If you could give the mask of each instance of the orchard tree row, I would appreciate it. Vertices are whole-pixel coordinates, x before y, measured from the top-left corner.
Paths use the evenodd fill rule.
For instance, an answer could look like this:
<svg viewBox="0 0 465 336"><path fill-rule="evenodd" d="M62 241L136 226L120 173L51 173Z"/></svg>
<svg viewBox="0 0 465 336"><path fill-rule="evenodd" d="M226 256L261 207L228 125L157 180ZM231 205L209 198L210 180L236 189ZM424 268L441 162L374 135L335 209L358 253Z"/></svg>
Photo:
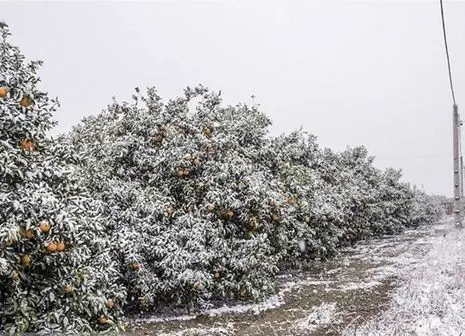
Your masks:
<svg viewBox="0 0 465 336"><path fill-rule="evenodd" d="M181 97L164 102L153 88L143 91L137 89L129 102L114 102L99 114L85 119L68 134L52 139L46 133L56 124L52 116L59 104L39 89L38 62L28 62L16 47L8 42L9 30L3 25L0 33L0 330L10 334L29 332L91 333L117 331L123 329L125 313L157 310L161 307L195 309L219 300L257 301L274 292L274 276L289 267L317 258L330 258L341 247L375 236L399 233L405 228L432 223L440 218L441 210L435 199L401 181L401 173L395 169L379 170L373 166L373 159L362 146L338 153L318 147L316 138L301 131L277 137L268 136L271 120L254 105L223 106L220 95L202 86L187 88Z"/></svg>

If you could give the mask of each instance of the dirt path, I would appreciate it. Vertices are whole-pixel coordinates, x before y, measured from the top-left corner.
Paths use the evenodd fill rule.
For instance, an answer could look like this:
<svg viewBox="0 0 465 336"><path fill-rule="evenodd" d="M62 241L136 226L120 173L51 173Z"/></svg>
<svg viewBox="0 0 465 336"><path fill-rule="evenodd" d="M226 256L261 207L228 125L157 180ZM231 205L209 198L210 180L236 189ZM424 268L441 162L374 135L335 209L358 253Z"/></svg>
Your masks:
<svg viewBox="0 0 465 336"><path fill-rule="evenodd" d="M341 335L345 329L359 325L383 311L389 302L391 290L396 286L397 275L402 268L417 262L430 248L435 239L444 234L444 224L437 226L406 231L403 235L363 242L355 248L344 250L340 256L328 262L313 262L307 271L279 276L280 292L262 304L237 306L206 310L202 315L192 316L156 316L141 320L126 334L135 335L225 335L252 336L265 335L269 336L294 335Z"/></svg>

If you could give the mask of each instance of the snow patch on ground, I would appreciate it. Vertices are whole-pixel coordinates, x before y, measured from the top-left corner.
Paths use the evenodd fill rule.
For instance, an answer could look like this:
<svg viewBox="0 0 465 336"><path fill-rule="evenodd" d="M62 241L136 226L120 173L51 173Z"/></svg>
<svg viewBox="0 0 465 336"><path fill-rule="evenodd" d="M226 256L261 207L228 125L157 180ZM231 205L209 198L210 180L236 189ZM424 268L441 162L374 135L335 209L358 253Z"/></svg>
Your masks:
<svg viewBox="0 0 465 336"><path fill-rule="evenodd" d="M230 327L216 327L212 328L191 328L177 332L163 333L158 334L158 336L229 336L234 335L234 330Z"/></svg>
<svg viewBox="0 0 465 336"><path fill-rule="evenodd" d="M382 283L378 281L371 281L369 282L351 282L340 285L334 288L327 288L326 290L327 292L334 291L345 291L364 290L368 290L376 287L381 285Z"/></svg>
<svg viewBox="0 0 465 336"><path fill-rule="evenodd" d="M285 294L306 285L313 284L318 284L322 282L320 281L299 280L301 281L289 281L283 284L279 292L262 302L249 304L240 304L231 306L225 305L221 307L201 310L198 315L161 316L151 316L137 319L135 322L139 324L152 323L159 323L173 321L182 321L195 319L199 316L216 316L226 314L238 314L251 313L257 315L264 311L277 308L285 304L285 299L284 301Z"/></svg>
<svg viewBox="0 0 465 336"><path fill-rule="evenodd" d="M445 237L441 234L435 236L429 241L432 245L429 252L416 263L409 262L414 256L406 256L405 260L399 260L400 267L396 270L391 269L392 273L396 272L401 280L400 285L393 294L391 306L376 319L368 322L354 330L348 330L344 335L397 336L409 335L428 336L456 336L465 335L465 230L449 228Z"/></svg>
<svg viewBox="0 0 465 336"><path fill-rule="evenodd" d="M314 331L319 328L327 325L336 322L335 315L336 317L336 304L334 303L328 304L324 303L319 306L315 308L311 311L309 315L301 319L296 320L294 329L303 330L310 332Z"/></svg>
<svg viewBox="0 0 465 336"><path fill-rule="evenodd" d="M282 295L278 294L271 297L265 301L261 303L255 304L245 304L230 306L225 305L218 308L214 308L203 311L202 315L215 316L226 314L233 314L252 313L256 315L263 311L279 307L285 303Z"/></svg>
<svg viewBox="0 0 465 336"><path fill-rule="evenodd" d="M174 321L185 321L194 319L197 317L194 315L180 315L176 316L155 316L140 318L135 320L135 324L142 323L158 323Z"/></svg>

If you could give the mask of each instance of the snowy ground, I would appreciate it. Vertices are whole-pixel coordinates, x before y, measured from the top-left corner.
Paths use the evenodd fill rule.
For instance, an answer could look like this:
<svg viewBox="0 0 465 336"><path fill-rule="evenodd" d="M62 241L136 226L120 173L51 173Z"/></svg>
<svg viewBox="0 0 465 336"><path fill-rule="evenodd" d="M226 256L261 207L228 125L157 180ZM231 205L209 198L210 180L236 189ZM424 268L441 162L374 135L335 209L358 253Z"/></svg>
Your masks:
<svg viewBox="0 0 465 336"><path fill-rule="evenodd" d="M326 263L314 262L307 271L279 276L280 292L261 304L228 306L205 310L197 315L182 315L178 314L146 317L136 320L128 335L186 336L191 335L334 335L458 335L465 334L465 279L465 248L462 243L465 233L452 227L449 221L435 226L407 231L402 236L388 237L359 244L356 248L345 250L338 258Z"/></svg>
<svg viewBox="0 0 465 336"><path fill-rule="evenodd" d="M465 335L465 231L450 228L445 237L437 237L428 253L417 262L399 270L400 285L393 293L389 308L376 318L358 327L347 331L344 335L371 335L375 336L404 335L429 335L454 336Z"/></svg>

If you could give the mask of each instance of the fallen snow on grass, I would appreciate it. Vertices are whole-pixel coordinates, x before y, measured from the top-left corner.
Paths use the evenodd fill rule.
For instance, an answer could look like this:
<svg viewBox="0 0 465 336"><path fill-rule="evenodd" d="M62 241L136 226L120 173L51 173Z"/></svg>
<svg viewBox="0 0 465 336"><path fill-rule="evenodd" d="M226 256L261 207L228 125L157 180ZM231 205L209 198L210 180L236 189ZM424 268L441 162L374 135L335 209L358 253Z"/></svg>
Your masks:
<svg viewBox="0 0 465 336"><path fill-rule="evenodd" d="M197 317L194 315L173 315L171 316L154 316L139 318L134 321L134 324L155 323L158 323L174 321L185 321L194 319Z"/></svg>
<svg viewBox="0 0 465 336"><path fill-rule="evenodd" d="M209 309L202 312L202 315L215 316L226 314L234 314L251 313L257 315L261 312L267 310L276 308L281 306L285 303L284 300L284 293L280 293L273 296L263 302L255 304L242 304L230 306L225 305L221 307Z"/></svg>
<svg viewBox="0 0 465 336"><path fill-rule="evenodd" d="M331 288L327 288L326 290L327 292L336 291L346 291L365 290L369 290L379 286L383 283L379 281L370 281L368 282L351 282L339 285L337 287Z"/></svg>
<svg viewBox="0 0 465 336"><path fill-rule="evenodd" d="M285 294L297 289L303 286L312 284L321 283L320 281L307 280L291 281L284 283L278 293L260 303L240 304L230 306L226 305L220 307L201 310L199 314L195 315L154 316L144 317L138 319L134 322L138 324L153 323L159 323L173 321L183 321L195 319L199 316L215 316L227 314L240 314L249 313L257 315L264 311L277 308L285 304Z"/></svg>
<svg viewBox="0 0 465 336"><path fill-rule="evenodd" d="M331 323L336 323L336 304L334 303L328 304L324 303L319 306L315 308L311 311L309 315L301 319L296 320L294 328L300 330L304 330L310 332L314 331L319 328L326 326Z"/></svg>
<svg viewBox="0 0 465 336"><path fill-rule="evenodd" d="M465 231L461 230L449 229L445 238L442 234L434 236L430 250L425 256L418 258L418 263L400 263L403 267L399 267L398 276L402 279L399 288L393 293L391 307L374 320L366 323L359 328L346 331L344 335L398 336L407 335L430 336L457 336L465 334L465 241Z"/></svg>
<svg viewBox="0 0 465 336"><path fill-rule="evenodd" d="M234 331L233 331L232 327L214 327L212 328L191 328L175 332L163 333L158 334L158 336L229 336L234 335Z"/></svg>

